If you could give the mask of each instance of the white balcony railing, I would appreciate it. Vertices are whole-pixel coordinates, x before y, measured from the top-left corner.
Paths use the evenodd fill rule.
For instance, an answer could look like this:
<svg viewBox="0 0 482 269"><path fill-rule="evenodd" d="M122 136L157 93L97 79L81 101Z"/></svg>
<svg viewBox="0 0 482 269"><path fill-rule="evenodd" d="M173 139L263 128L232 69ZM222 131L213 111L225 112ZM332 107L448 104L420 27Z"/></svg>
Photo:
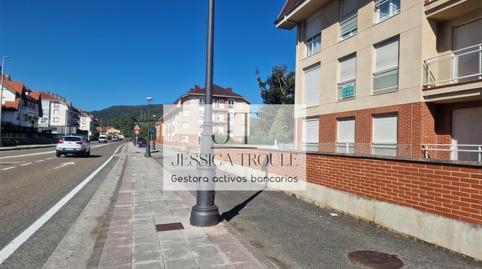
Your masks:
<svg viewBox="0 0 482 269"><path fill-rule="evenodd" d="M446 153L450 155L450 159L453 160L471 161L482 162L482 144L425 144L421 147L425 158L433 158L432 155L437 155L434 153ZM443 158L442 156L438 158Z"/></svg>
<svg viewBox="0 0 482 269"><path fill-rule="evenodd" d="M461 49L435 57L424 60L424 87L431 87L447 85L457 83L468 82L482 79L482 44L478 44L473 46Z"/></svg>

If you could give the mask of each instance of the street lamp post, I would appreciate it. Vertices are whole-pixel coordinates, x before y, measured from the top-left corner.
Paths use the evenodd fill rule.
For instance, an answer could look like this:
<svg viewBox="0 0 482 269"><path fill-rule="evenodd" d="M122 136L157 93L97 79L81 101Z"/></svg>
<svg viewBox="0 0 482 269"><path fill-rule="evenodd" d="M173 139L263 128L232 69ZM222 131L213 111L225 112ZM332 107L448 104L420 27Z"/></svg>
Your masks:
<svg viewBox="0 0 482 269"><path fill-rule="evenodd" d="M3 56L2 58L1 65L1 69L0 88L0 147L3 146L2 131L2 114L3 96L3 91L4 79L5 61L8 57L9 56Z"/></svg>
<svg viewBox="0 0 482 269"><path fill-rule="evenodd" d="M213 76L213 63L214 41L214 10L215 0L209 0L208 19L207 47L206 56L206 101L204 122L203 122L201 138L201 155L208 156L212 156L214 144L212 138L212 130L213 126L212 119ZM214 202L215 200L215 193L212 180L215 174L215 167L211 165L206 166L198 166L198 173L201 178L206 177L211 180L207 183L201 183L200 188L197 192L196 205L192 208L190 220L191 225L203 227L216 225L219 221L219 211Z"/></svg>
<svg viewBox="0 0 482 269"><path fill-rule="evenodd" d="M145 157L151 157L150 146L150 115L151 103L153 98L151 97L147 97L146 99L148 103L148 123L147 130L148 128L147 143L146 148Z"/></svg>
<svg viewBox="0 0 482 269"><path fill-rule="evenodd" d="M153 148L151 149L156 150L156 137L153 135L155 134L153 131L152 136L153 144ZM155 127L156 123L156 115L154 115L152 116L153 120L153 124Z"/></svg>

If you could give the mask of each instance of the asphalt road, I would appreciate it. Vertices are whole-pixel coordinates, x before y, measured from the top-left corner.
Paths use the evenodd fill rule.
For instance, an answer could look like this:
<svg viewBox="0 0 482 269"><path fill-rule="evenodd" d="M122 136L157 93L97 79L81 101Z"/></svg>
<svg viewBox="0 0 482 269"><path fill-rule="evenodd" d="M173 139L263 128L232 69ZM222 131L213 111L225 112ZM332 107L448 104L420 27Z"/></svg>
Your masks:
<svg viewBox="0 0 482 269"><path fill-rule="evenodd" d="M66 157L56 158L54 148L9 151L0 153L0 250L48 210L66 194L87 177L111 156L120 143L99 144L91 143L91 157ZM38 237L36 242L28 242L20 248L0 267L13 268L24 268L28 267L35 268L42 264L56 245L69 226L75 219L102 181L111 166L109 165L84 188L66 207L71 207L71 210L62 210L41 229L34 237ZM22 262L24 266L19 266Z"/></svg>

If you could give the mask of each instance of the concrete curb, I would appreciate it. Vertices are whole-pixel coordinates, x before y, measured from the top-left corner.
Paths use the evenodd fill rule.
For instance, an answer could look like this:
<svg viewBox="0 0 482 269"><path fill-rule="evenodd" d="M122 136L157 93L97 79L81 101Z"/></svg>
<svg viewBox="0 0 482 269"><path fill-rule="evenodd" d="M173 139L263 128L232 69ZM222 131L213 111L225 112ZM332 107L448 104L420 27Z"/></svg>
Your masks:
<svg viewBox="0 0 482 269"><path fill-rule="evenodd" d="M28 145L22 146L4 147L0 147L0 151L6 151L19 150L30 149L45 148L54 147L57 145L55 144L47 144L45 145Z"/></svg>
<svg viewBox="0 0 482 269"><path fill-rule="evenodd" d="M126 147L123 147L120 152L116 154L119 158L96 192L80 214L46 262L42 268L46 269L63 268L71 268L74 264L76 268L88 268L91 256L93 255L97 239L106 216L111 209L112 203L116 194L118 184L123 172L127 157L126 151Z"/></svg>

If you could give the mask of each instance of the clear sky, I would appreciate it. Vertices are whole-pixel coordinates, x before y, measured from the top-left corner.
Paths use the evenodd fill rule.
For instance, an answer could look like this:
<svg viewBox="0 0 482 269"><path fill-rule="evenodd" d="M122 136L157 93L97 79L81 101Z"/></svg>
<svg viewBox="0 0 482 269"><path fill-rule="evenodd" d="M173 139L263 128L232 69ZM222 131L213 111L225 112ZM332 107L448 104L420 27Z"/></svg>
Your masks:
<svg viewBox="0 0 482 269"><path fill-rule="evenodd" d="M0 0L0 55L10 55L5 70L16 80L22 81L32 88L52 91L66 97L82 109L87 111L100 109L113 105L144 104L146 96L152 95L156 103L169 103L196 84L204 85L207 12L207 0L78 0L74 1L58 0ZM293 71L295 59L295 31L277 30L273 23L285 0L216 0L215 62L215 83L230 88L257 103L261 102L254 72L258 66L264 76L269 75L272 66L286 64Z"/></svg>

